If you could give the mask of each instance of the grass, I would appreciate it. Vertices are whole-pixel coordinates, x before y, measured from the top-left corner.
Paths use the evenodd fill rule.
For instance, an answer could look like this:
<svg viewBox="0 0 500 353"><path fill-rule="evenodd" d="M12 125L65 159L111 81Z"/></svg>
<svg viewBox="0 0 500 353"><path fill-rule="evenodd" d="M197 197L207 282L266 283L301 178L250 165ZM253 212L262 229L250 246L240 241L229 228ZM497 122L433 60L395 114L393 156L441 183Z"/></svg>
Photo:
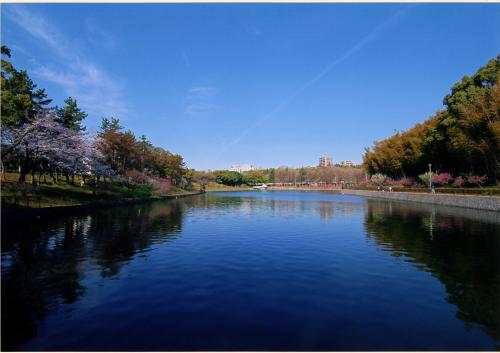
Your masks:
<svg viewBox="0 0 500 353"><path fill-rule="evenodd" d="M26 183L20 185L17 181L19 175L15 173L6 173L1 182L1 193L2 211L16 210L30 208L38 208L89 204L116 201L126 199L141 199L153 197L170 196L177 196L189 193L185 190L174 187L167 192L160 195L153 195L150 188L145 186L128 186L113 182L101 183L97 188L90 185L86 185L80 186L80 179L75 178L75 185L69 184L64 180L60 179L57 184L48 181L43 183L43 176L42 181L38 186L31 185L31 177L27 178Z"/></svg>
<svg viewBox="0 0 500 353"><path fill-rule="evenodd" d="M250 187L248 186L229 186L221 184L215 183L210 183L205 186L205 191L209 192L220 191L235 191L250 190L254 190Z"/></svg>

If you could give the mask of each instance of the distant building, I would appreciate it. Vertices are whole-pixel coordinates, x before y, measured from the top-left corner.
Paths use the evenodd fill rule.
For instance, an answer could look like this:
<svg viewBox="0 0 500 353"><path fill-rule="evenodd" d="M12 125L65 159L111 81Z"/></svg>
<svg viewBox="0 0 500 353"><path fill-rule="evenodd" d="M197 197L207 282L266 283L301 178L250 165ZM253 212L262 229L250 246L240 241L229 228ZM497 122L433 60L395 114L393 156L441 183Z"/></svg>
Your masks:
<svg viewBox="0 0 500 353"><path fill-rule="evenodd" d="M241 173L250 171L255 170L255 167L250 164L236 164L231 166L228 171L233 171Z"/></svg>
<svg viewBox="0 0 500 353"><path fill-rule="evenodd" d="M350 167L354 165L354 163L350 160L345 160L341 162L341 166L348 167Z"/></svg>
<svg viewBox="0 0 500 353"><path fill-rule="evenodd" d="M329 167L333 165L333 161L331 157L325 156L321 156L319 160L319 166L322 167Z"/></svg>

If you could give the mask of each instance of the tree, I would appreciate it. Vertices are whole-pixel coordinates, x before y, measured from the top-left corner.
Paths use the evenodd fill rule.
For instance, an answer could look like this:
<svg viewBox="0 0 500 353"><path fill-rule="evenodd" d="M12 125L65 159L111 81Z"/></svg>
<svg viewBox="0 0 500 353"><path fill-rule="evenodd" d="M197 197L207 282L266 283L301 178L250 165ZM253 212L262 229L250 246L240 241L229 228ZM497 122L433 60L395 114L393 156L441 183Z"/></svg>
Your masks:
<svg viewBox="0 0 500 353"><path fill-rule="evenodd" d="M215 171L214 174L217 183L232 186L241 185L242 183L242 176L240 173L233 171Z"/></svg>
<svg viewBox="0 0 500 353"><path fill-rule="evenodd" d="M444 99L445 108L423 122L406 131L397 133L384 140L374 143L373 147L366 149L363 159L363 166L370 174L383 173L395 178L410 176L417 176L426 170L427 163L432 163L436 170L445 171L452 174L485 174L490 182L497 182L500 178L500 88L498 84L500 76L500 55L493 59L471 76L466 76L452 87L450 93Z"/></svg>
<svg viewBox="0 0 500 353"><path fill-rule="evenodd" d="M242 174L242 183L248 185L254 185L268 182L268 180L263 170L251 170L253 171L249 171Z"/></svg>
<svg viewBox="0 0 500 353"><path fill-rule="evenodd" d="M80 131L85 130L85 127L81 125L83 121L88 115L79 108L75 99L69 97L64 101L66 105L62 108L56 108L57 114L56 121L65 127L73 130Z"/></svg>
<svg viewBox="0 0 500 353"><path fill-rule="evenodd" d="M48 99L44 89L37 89L36 86L30 78L25 70L17 71L10 62L6 60L2 57L1 62L1 119L2 127L8 128L21 126L32 121L38 113L48 105L52 100ZM1 46L1 55L10 59L11 51L7 46Z"/></svg>
<svg viewBox="0 0 500 353"><path fill-rule="evenodd" d="M2 149L7 149L10 154L15 154L15 160L18 161L20 168L20 174L19 181L24 182L27 174L31 172L33 176L37 172L41 172L45 169L52 169L57 168L72 174L90 172L90 165L91 149L84 135L78 132L67 128L55 122L55 112L44 111L39 113L35 118L31 124L16 128L6 130L2 130Z"/></svg>
<svg viewBox="0 0 500 353"><path fill-rule="evenodd" d="M123 129L118 118L111 117L111 120L106 117L105 116L102 120L100 130L101 128L101 133L107 132L113 130L114 130L118 131Z"/></svg>

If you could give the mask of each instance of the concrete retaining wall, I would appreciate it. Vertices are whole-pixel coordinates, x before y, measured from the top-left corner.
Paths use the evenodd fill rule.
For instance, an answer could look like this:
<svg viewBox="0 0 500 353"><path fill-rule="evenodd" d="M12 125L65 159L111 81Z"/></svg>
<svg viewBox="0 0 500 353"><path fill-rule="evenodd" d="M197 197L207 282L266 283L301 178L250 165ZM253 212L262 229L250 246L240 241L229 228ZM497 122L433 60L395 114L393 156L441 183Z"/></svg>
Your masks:
<svg viewBox="0 0 500 353"><path fill-rule="evenodd" d="M430 194L399 192L385 192L377 191L357 190L345 189L341 193L346 194L374 198L401 201L405 201L434 204L439 205L454 206L475 209L488 210L500 212L500 197L490 196L464 195L434 194Z"/></svg>

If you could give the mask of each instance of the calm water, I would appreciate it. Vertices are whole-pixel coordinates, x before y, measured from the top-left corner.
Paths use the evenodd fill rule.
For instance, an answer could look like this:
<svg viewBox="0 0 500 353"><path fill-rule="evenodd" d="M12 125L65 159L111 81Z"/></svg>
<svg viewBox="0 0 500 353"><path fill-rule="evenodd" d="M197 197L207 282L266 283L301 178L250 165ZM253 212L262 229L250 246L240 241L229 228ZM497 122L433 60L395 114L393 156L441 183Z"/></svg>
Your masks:
<svg viewBox="0 0 500 353"><path fill-rule="evenodd" d="M263 191L209 194L185 199L97 211L64 218L2 229L2 350L408 350L494 350L500 347L500 223L497 213L383 201L324 193L278 192Z"/></svg>

